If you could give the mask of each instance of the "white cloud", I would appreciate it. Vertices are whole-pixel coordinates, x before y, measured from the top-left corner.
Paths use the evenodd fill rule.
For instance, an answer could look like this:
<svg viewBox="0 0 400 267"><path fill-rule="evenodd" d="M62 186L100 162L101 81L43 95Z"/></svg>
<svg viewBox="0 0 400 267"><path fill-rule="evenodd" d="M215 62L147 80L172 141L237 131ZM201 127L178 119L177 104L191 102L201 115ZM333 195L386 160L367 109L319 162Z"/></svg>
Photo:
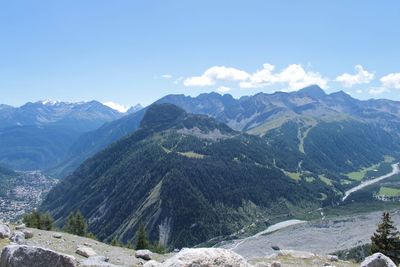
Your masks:
<svg viewBox="0 0 400 267"><path fill-rule="evenodd" d="M221 86L217 88L217 91L221 93L226 93L232 90L231 89L231 88L225 86Z"/></svg>
<svg viewBox="0 0 400 267"><path fill-rule="evenodd" d="M218 82L238 82L241 88L258 88L276 84L285 84L287 87L287 91L297 90L313 84L316 84L326 89L328 80L316 72L307 71L300 64L292 64L288 66L280 72L274 72L275 68L272 64L265 63L262 68L253 73L249 73L240 69L222 66L215 66L208 69L200 76L190 77L184 80L184 86L209 86L214 85Z"/></svg>
<svg viewBox="0 0 400 267"><path fill-rule="evenodd" d="M383 86L387 88L393 88L400 89L400 73L391 73L381 78L380 80Z"/></svg>
<svg viewBox="0 0 400 267"><path fill-rule="evenodd" d="M363 90L359 89L357 90L356 91L357 94L362 94L363 92Z"/></svg>
<svg viewBox="0 0 400 267"><path fill-rule="evenodd" d="M200 87L214 85L218 81L241 81L247 79L250 75L244 71L234 68L222 66L215 66L208 69L200 76L196 76L188 78L184 80L184 86L198 86Z"/></svg>
<svg viewBox="0 0 400 267"><path fill-rule="evenodd" d="M173 76L170 74L164 74L160 76L163 78L166 79L171 79Z"/></svg>
<svg viewBox="0 0 400 267"><path fill-rule="evenodd" d="M123 113L127 112L130 107L128 106L120 105L120 104L109 101L110 102L106 102L102 104L109 107L110 107L110 108L120 112Z"/></svg>
<svg viewBox="0 0 400 267"><path fill-rule="evenodd" d="M175 79L173 83L175 84L179 84L184 78L185 77L177 77L179 78Z"/></svg>
<svg viewBox="0 0 400 267"><path fill-rule="evenodd" d="M301 89L307 86L315 84L320 86L322 88L327 88L328 79L324 78L317 72L306 71L301 65L297 64L291 64L285 69L280 73L278 74L279 82L283 83L287 83L289 87L288 87L287 91L293 91Z"/></svg>
<svg viewBox="0 0 400 267"><path fill-rule="evenodd" d="M375 87L370 89L369 89L368 93L375 96L380 95L389 91L386 87Z"/></svg>
<svg viewBox="0 0 400 267"><path fill-rule="evenodd" d="M357 65L355 66L356 74L353 74L345 73L337 77L335 81L340 82L346 87L351 87L357 84L367 84L371 82L374 78L374 73L370 72L366 70L361 65Z"/></svg>

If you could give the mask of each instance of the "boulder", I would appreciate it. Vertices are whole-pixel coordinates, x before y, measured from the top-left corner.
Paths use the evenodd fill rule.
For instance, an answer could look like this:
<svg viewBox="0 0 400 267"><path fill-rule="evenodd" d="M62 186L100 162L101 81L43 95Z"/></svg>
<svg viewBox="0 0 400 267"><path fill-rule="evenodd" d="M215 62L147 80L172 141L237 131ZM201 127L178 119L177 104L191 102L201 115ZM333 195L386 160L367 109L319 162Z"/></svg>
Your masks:
<svg viewBox="0 0 400 267"><path fill-rule="evenodd" d="M15 228L15 230L21 230L26 228L26 225L24 224L19 224L21 225L17 225Z"/></svg>
<svg viewBox="0 0 400 267"><path fill-rule="evenodd" d="M220 248L198 248L196 249L183 249L177 254L163 263L162 266L165 267L181 267L204 266L210 267L223 266L248 267L252 266L247 263L245 259L239 255L229 250L224 249Z"/></svg>
<svg viewBox="0 0 400 267"><path fill-rule="evenodd" d="M63 236L59 233L55 233L51 236L54 238L59 239L63 238L61 237Z"/></svg>
<svg viewBox="0 0 400 267"><path fill-rule="evenodd" d="M338 256L334 255L327 255L327 259L332 262L337 262L339 260Z"/></svg>
<svg viewBox="0 0 400 267"><path fill-rule="evenodd" d="M10 228L6 225L4 224L0 224L0 238L7 238L11 237L11 232Z"/></svg>
<svg viewBox="0 0 400 267"><path fill-rule="evenodd" d="M27 239L32 238L34 234L33 233L31 230L27 229L22 229L21 232L24 233L25 237L25 239Z"/></svg>
<svg viewBox="0 0 400 267"><path fill-rule="evenodd" d="M62 267L76 267L77 263L74 257L56 252L48 249L33 246L19 245L9 245L4 248L1 255L0 262L0 267Z"/></svg>
<svg viewBox="0 0 400 267"><path fill-rule="evenodd" d="M23 245L26 244L25 235L23 232L19 231L15 231L10 238L10 241L19 245Z"/></svg>
<svg viewBox="0 0 400 267"><path fill-rule="evenodd" d="M84 246L79 246L76 251L77 254L87 258L92 257L97 255L95 251L92 248Z"/></svg>
<svg viewBox="0 0 400 267"><path fill-rule="evenodd" d="M271 246L271 248L275 251L279 251L280 249L280 247L275 245Z"/></svg>
<svg viewBox="0 0 400 267"><path fill-rule="evenodd" d="M152 256L152 252L149 250L137 250L135 253L135 257L138 258L140 258L146 260L151 260Z"/></svg>
<svg viewBox="0 0 400 267"><path fill-rule="evenodd" d="M361 267L396 267L395 263L388 257L381 253L376 253L368 257L361 263Z"/></svg>

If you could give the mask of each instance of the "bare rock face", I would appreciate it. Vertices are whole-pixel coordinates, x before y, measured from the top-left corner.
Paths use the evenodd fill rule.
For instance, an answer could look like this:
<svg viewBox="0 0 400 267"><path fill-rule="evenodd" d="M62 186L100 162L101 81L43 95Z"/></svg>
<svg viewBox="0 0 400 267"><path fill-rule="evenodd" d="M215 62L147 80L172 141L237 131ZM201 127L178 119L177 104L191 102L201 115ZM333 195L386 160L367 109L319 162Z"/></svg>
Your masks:
<svg viewBox="0 0 400 267"><path fill-rule="evenodd" d="M193 266L222 267L228 267L232 266L239 267L250 267L251 265L246 262L246 260L239 255L229 250L218 248L200 248L196 249L185 249L181 250L178 254L164 262L161 266L164 267L189 267Z"/></svg>
<svg viewBox="0 0 400 267"><path fill-rule="evenodd" d="M76 267L77 263L74 257L43 248L33 246L19 245L9 245L4 248L1 254L0 263L0 267L62 267Z"/></svg>
<svg viewBox="0 0 400 267"><path fill-rule="evenodd" d="M361 267L396 267L395 263L388 257L381 253L376 253L368 257L361 263Z"/></svg>
<svg viewBox="0 0 400 267"><path fill-rule="evenodd" d="M135 253L135 257L138 258L140 258L146 260L151 260L152 256L152 252L149 250L137 250Z"/></svg>
<svg viewBox="0 0 400 267"><path fill-rule="evenodd" d="M2 238L2 239L11 237L11 232L10 228L6 225L4 224L0 224L0 238Z"/></svg>

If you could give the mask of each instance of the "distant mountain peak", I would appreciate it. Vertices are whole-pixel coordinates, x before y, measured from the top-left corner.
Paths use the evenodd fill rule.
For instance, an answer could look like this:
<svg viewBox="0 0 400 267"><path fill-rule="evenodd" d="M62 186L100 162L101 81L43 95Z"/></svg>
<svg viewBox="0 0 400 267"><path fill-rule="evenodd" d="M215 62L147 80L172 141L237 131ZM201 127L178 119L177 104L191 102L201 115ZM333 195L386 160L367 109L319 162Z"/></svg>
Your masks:
<svg viewBox="0 0 400 267"><path fill-rule="evenodd" d="M148 107L144 116L141 123L141 128L153 128L155 129L166 128L175 124L178 120L183 118L187 113L181 108L172 104L164 103L162 104L154 104Z"/></svg>
<svg viewBox="0 0 400 267"><path fill-rule="evenodd" d="M324 90L320 87L317 85L311 85L302 89L297 92L299 94L301 94L316 98L320 98L326 96L326 94Z"/></svg>

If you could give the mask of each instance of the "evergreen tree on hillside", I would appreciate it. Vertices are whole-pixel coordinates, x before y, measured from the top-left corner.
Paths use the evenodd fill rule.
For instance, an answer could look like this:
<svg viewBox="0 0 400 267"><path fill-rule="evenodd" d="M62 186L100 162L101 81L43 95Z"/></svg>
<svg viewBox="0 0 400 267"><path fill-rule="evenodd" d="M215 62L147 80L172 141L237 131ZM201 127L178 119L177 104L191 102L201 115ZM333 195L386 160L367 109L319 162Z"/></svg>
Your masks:
<svg viewBox="0 0 400 267"><path fill-rule="evenodd" d="M77 213L70 213L68 217L67 222L65 226L65 231L72 234L80 236L86 236L87 234L87 225L84 217L80 211L75 212Z"/></svg>
<svg viewBox="0 0 400 267"><path fill-rule="evenodd" d="M378 226L378 228L371 238L372 243L371 246L371 253L375 253L380 252L391 258L396 264L400 264L400 235L391 219L389 212L384 212L382 216L382 222Z"/></svg>
<svg viewBox="0 0 400 267"><path fill-rule="evenodd" d="M53 226L54 219L52 217L49 213L43 213L45 214L40 213L35 210L34 210L29 214L25 214L23 218L23 223L25 223L27 227L35 228L43 230L51 230Z"/></svg>
<svg viewBox="0 0 400 267"><path fill-rule="evenodd" d="M144 249L148 249L149 247L149 242L147 237L147 233L146 232L143 224L142 223L139 227L139 229L137 235L136 250Z"/></svg>

